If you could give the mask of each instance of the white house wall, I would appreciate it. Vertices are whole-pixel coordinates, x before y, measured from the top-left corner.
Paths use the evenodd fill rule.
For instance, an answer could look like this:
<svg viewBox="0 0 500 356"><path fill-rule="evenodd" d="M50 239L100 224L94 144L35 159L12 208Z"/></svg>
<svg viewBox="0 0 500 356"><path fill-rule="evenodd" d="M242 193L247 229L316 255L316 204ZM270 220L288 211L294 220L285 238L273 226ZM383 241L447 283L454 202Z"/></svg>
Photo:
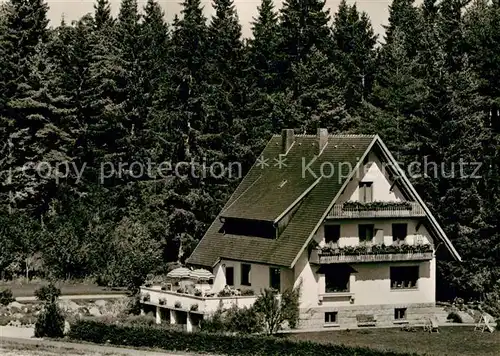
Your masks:
<svg viewBox="0 0 500 356"><path fill-rule="evenodd" d="M433 242L432 238L423 224L418 225L418 220L414 219L351 219L349 220L329 220L322 224L315 235L315 239L321 246L324 245L324 225L340 225L340 238L338 243L339 247L350 246L355 246L359 244L358 227L359 224L373 224L376 234L373 241L379 244L383 242L384 244L389 245L393 243L392 236L392 224L397 223L407 223L407 235L405 242L409 244L423 243L424 244L432 244Z"/></svg>
<svg viewBox="0 0 500 356"><path fill-rule="evenodd" d="M393 182L390 178L387 169L374 152L368 155L369 163L359 169L354 175L352 180L347 185L344 191L337 200L337 203L341 203L347 201L359 201L359 182L373 182L373 201L401 201L405 200L403 195L397 185L391 188Z"/></svg>
<svg viewBox="0 0 500 356"><path fill-rule="evenodd" d="M265 289L270 287L270 267L273 266L259 264L242 262L229 260L222 260L215 266L214 270L215 280L214 278L213 290L218 291L222 290L226 284L225 267L234 267L234 283L233 288L245 290L246 289L251 289L258 293L262 292ZM294 275L293 270L285 268L280 268L281 277L280 278L282 291L293 286L294 282ZM251 264L250 279L250 286L244 285L241 284L241 264Z"/></svg>

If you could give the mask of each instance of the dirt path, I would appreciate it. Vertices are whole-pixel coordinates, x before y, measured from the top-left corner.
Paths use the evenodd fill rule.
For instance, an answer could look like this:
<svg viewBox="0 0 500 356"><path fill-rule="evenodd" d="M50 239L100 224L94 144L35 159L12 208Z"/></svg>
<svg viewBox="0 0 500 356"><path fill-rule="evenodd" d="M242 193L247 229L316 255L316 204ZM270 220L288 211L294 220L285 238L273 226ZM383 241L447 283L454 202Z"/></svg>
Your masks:
<svg viewBox="0 0 500 356"><path fill-rule="evenodd" d="M98 345L83 343L74 343L70 342L36 339L24 339L4 337L0 337L0 354L6 354L3 352L16 352L12 355L46 355L40 351L45 351L47 355L91 355L101 356L99 355L114 356L132 355L143 356L202 356L204 355L185 353L181 352L177 353L169 353L161 351L143 350L109 346ZM29 351L35 350L34 354Z"/></svg>
<svg viewBox="0 0 500 356"><path fill-rule="evenodd" d="M126 295L124 294L93 294L89 295L63 295L58 298L60 300L88 300L109 299L116 299L126 297ZM17 296L16 301L20 302L27 301L35 301L36 297L32 296L28 296L26 297L18 297Z"/></svg>

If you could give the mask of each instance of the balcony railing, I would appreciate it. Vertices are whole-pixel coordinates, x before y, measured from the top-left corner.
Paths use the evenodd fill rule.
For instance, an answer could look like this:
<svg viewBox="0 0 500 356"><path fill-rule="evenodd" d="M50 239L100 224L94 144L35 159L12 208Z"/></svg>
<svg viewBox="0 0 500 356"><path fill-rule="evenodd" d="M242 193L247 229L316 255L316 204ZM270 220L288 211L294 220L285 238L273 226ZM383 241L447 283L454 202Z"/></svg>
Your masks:
<svg viewBox="0 0 500 356"><path fill-rule="evenodd" d="M221 306L224 308L229 308L234 305L241 307L250 307L256 300L258 296L241 296L219 297L206 297L174 292L174 291L161 290L161 286L156 286L152 287L140 287L142 296L147 296L147 300L141 300L144 304L155 305L165 308L189 312L193 312L205 314L209 314L214 312Z"/></svg>
<svg viewBox="0 0 500 356"><path fill-rule="evenodd" d="M422 207L417 202L387 203L374 202L362 204L364 203L345 202L347 203L335 204L326 218L335 219L368 218L380 218L403 217L422 217L426 215Z"/></svg>
<svg viewBox="0 0 500 356"><path fill-rule="evenodd" d="M335 249L325 248L319 248L311 250L310 263L321 264L359 263L387 262L400 261L423 261L430 260L434 257L431 245L415 245L393 246L378 245L368 247L362 246L339 248Z"/></svg>

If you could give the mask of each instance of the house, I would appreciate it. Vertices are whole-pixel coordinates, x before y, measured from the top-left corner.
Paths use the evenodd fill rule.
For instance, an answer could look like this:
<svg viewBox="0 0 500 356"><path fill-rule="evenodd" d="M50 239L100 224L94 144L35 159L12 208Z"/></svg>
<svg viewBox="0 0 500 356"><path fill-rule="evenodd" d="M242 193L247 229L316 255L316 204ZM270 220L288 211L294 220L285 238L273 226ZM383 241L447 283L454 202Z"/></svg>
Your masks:
<svg viewBox="0 0 500 356"><path fill-rule="evenodd" d="M211 269L215 276L212 287L215 292L222 290L226 285L243 290L251 289L257 294L269 287L282 291L301 285L300 310L300 327L307 329L343 326L393 325L424 317L434 312L436 281L436 250L438 246L459 261L461 257L378 135L329 135L326 129L318 129L317 135L296 135L293 130L288 129L271 138L258 160L241 182L187 261L191 265ZM225 302L230 304L251 305L256 298L240 296ZM203 313L210 313L217 302L205 299Z"/></svg>

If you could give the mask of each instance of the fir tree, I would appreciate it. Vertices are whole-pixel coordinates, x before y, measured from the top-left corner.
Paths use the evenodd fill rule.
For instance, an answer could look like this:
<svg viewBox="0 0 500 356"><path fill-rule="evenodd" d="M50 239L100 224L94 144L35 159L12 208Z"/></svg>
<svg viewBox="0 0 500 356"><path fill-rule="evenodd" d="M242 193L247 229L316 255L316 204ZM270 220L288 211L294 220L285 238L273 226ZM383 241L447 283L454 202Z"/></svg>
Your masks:
<svg viewBox="0 0 500 356"><path fill-rule="evenodd" d="M331 49L331 35L329 25L330 17L328 9L325 9L325 0L286 0L280 12L280 53L283 57L281 67L281 73L284 77L282 80L285 86L288 84L287 77L293 63L299 62L309 54L313 46L318 50L324 53L330 53Z"/></svg>
<svg viewBox="0 0 500 356"><path fill-rule="evenodd" d="M336 62L340 64L340 68L343 78L343 86L345 86L345 96L346 108L352 114L362 101L370 94L375 70L374 66L375 62L375 46L377 37L374 33L368 17L366 13L359 13L355 4L350 6L343 0L340 5L338 11L334 17L333 39Z"/></svg>
<svg viewBox="0 0 500 356"><path fill-rule="evenodd" d="M103 29L105 27L114 25L114 20L111 14L111 6L108 0L97 0L94 6L94 10L95 28L99 30Z"/></svg>
<svg viewBox="0 0 500 356"><path fill-rule="evenodd" d="M248 40L246 69L247 67L246 82L247 91L245 109L245 125L246 142L250 149L248 160L253 162L257 154L261 152L269 138L274 132L279 132L282 127L273 112L273 98L279 89L280 78L278 66L280 62L279 53L279 40L280 42L278 19L272 0L263 0L258 8L258 15L252 25L252 38Z"/></svg>

